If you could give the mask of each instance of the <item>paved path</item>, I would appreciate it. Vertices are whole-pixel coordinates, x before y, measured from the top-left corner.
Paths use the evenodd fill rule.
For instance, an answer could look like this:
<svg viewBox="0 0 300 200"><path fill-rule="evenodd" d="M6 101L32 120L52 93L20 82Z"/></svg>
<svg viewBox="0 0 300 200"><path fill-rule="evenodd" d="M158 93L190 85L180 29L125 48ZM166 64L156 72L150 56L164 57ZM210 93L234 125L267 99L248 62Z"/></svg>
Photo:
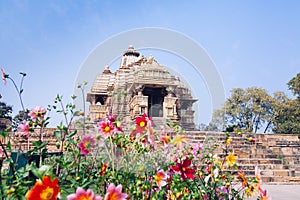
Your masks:
<svg viewBox="0 0 300 200"><path fill-rule="evenodd" d="M271 196L272 198L272 200L300 200L300 184L298 185L263 185L262 187L265 189L267 189L267 194Z"/></svg>

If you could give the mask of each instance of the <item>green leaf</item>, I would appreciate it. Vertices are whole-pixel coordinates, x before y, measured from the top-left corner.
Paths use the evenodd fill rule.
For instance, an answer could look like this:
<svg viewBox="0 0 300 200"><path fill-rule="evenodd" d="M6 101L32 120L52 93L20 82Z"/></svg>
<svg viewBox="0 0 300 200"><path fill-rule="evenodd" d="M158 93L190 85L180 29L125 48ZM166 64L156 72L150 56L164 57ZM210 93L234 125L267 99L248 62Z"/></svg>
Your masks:
<svg viewBox="0 0 300 200"><path fill-rule="evenodd" d="M60 131L54 131L54 135L57 140L62 140L62 135Z"/></svg>
<svg viewBox="0 0 300 200"><path fill-rule="evenodd" d="M8 149L11 149L11 142L9 140L6 145Z"/></svg>
<svg viewBox="0 0 300 200"><path fill-rule="evenodd" d="M70 138L76 135L77 134L77 130L74 130L74 131L70 133L67 137L68 138Z"/></svg>
<svg viewBox="0 0 300 200"><path fill-rule="evenodd" d="M0 136L4 137L3 138L7 137L7 132L3 131L0 131Z"/></svg>
<svg viewBox="0 0 300 200"><path fill-rule="evenodd" d="M32 144L33 146L37 147L41 145L42 143L42 141L40 140L36 141L33 141Z"/></svg>
<svg viewBox="0 0 300 200"><path fill-rule="evenodd" d="M72 114L75 116L79 116L80 111L79 113L79 111L76 111Z"/></svg>

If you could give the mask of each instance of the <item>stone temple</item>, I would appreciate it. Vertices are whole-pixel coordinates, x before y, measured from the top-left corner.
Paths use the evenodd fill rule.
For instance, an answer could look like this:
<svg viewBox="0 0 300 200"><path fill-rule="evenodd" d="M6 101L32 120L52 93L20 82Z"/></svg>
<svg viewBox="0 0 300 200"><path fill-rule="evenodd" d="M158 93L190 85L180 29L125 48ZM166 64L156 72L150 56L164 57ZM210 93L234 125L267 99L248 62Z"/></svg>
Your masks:
<svg viewBox="0 0 300 200"><path fill-rule="evenodd" d="M125 118L125 121L129 123L134 120L136 116L140 116L145 113L152 117L154 124L158 127L165 125L167 121L177 122L184 130L195 130L193 104L198 100L192 97L190 89L180 80L178 76L171 75L169 71L165 67L160 64L151 56L148 59L143 56L130 45L127 50L123 52L120 64L119 69L114 72L110 71L109 66L106 67L102 73L98 74L91 88L91 91L87 95L87 101L90 103L89 108L88 117L93 122L99 121L111 114L119 114Z"/></svg>

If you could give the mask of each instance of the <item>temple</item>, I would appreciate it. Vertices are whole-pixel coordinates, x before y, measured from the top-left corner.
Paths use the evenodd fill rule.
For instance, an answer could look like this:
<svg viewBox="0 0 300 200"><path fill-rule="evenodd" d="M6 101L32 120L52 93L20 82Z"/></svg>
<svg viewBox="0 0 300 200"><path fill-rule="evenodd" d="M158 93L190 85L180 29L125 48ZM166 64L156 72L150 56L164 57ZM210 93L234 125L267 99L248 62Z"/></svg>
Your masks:
<svg viewBox="0 0 300 200"><path fill-rule="evenodd" d="M190 89L180 80L178 76L171 75L169 71L151 56L148 59L143 56L130 45L127 50L123 52L119 68L116 72L112 73L107 65L103 72L98 74L91 88L91 90L87 95L87 101L90 103L89 108L88 117L93 122L98 121L110 114L119 114L123 116L127 122L134 120L136 116L142 115L145 113L153 117L154 124L157 126L164 126L167 121L177 122L184 130L195 130L193 104L198 100L192 97Z"/></svg>

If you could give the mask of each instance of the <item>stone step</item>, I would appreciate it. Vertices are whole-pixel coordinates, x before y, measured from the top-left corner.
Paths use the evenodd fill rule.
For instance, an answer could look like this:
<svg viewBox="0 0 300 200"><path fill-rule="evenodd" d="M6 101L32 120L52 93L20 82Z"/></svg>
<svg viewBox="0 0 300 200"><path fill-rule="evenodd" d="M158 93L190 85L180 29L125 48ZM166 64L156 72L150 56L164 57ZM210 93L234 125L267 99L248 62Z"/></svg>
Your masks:
<svg viewBox="0 0 300 200"><path fill-rule="evenodd" d="M282 161L283 160L277 159L272 159L274 158L270 159L266 160L267 159L255 158L248 159L246 158L238 158L238 161L236 161L240 164L251 164L255 165L260 164L283 164Z"/></svg>
<svg viewBox="0 0 300 200"><path fill-rule="evenodd" d="M262 164L255 165L251 164L239 164L238 168L240 169L238 170L250 170L254 171L256 166L261 170L275 170L288 169L288 167L282 165L278 165Z"/></svg>
<svg viewBox="0 0 300 200"><path fill-rule="evenodd" d="M260 170L261 177L270 178L275 177L282 178L286 178L290 176L292 172L289 170L285 170L281 169L283 170ZM253 170L243 170L244 173L246 177L253 178L255 178L255 171ZM228 171L235 172L236 174L240 171L238 170L226 170Z"/></svg>

